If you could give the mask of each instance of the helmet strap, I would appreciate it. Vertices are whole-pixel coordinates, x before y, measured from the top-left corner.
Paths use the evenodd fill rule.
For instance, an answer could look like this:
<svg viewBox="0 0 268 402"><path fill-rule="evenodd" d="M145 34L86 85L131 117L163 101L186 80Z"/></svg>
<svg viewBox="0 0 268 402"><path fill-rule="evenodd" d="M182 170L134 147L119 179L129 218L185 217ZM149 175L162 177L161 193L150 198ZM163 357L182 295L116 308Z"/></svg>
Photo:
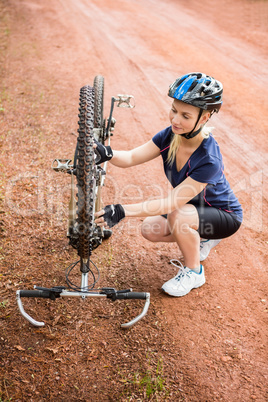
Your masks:
<svg viewBox="0 0 268 402"><path fill-rule="evenodd" d="M201 109L200 108L199 113L196 123L194 127L191 131L191 132L183 134L181 135L187 139L190 139L194 137L200 133L203 127L202 125L198 130L194 131L202 115L203 111L203 109Z"/></svg>

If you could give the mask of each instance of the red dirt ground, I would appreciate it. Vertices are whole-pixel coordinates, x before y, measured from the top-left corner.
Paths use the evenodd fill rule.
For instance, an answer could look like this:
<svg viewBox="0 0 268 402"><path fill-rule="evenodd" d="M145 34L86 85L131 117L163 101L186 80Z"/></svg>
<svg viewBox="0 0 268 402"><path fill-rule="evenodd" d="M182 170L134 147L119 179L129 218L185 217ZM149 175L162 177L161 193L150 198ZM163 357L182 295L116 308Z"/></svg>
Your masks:
<svg viewBox="0 0 268 402"><path fill-rule="evenodd" d="M0 329L0 401L236 401L267 400L267 164L267 38L268 2L264 0L228 0L224 1L170 0L48 0L44 1L0 0L1 91L0 96L1 144L0 209L1 214ZM224 84L224 105L219 115L213 116L214 134L222 149L227 177L244 207L245 223L236 235L221 242L205 262L207 284L182 298L171 298L160 292L161 284L176 273L168 260L181 257L174 245L152 244L144 240L139 233L141 219L126 220L115 228L112 238L94 252L93 260L101 270L100 286L112 286L150 292L152 301L147 317L130 330L122 330L119 325L138 313L143 306L138 301L113 303L105 300L26 300L25 305L28 312L47 324L42 329L33 327L19 314L15 299L16 290L40 285L48 287L65 284L65 269L77 258L66 239L69 178L50 169L53 158L72 158L76 141L79 87L92 82L96 74L105 76L105 113L107 117L111 96L122 93L135 95L136 108L131 110L116 109L117 124L112 143L113 149L127 149L142 144L167 125L170 100L166 95L169 84L180 74L200 70L218 78ZM129 203L163 195L169 190L159 158L147 164L124 171L110 165L102 200L106 203L114 202Z"/></svg>

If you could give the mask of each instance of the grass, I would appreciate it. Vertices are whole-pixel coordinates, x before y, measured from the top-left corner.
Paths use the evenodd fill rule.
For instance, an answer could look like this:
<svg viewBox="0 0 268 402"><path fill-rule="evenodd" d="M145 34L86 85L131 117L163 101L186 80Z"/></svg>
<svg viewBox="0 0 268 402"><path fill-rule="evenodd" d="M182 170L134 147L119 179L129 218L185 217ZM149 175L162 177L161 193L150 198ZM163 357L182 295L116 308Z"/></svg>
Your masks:
<svg viewBox="0 0 268 402"><path fill-rule="evenodd" d="M0 308L5 308L8 304L8 300L3 300L5 301L0 302ZM1 399L0 401L1 402Z"/></svg>
<svg viewBox="0 0 268 402"><path fill-rule="evenodd" d="M126 378L122 376L121 382L128 384L128 389L125 391L132 400L133 395L137 396L137 392L147 399L150 400L158 400L158 396L162 400L168 393L165 387L165 379L163 373L163 365L161 357L157 363L156 367L150 363L150 367L144 372L135 372L132 376L132 378ZM130 385L134 385L134 390Z"/></svg>
<svg viewBox="0 0 268 402"><path fill-rule="evenodd" d="M151 396L156 394L165 390L164 383L165 385L165 380L163 376L163 368L162 359L160 359L157 364L157 369L156 367L155 373L152 369L148 369L144 376L140 379L139 384L140 382L140 387L145 388L147 398L150 398Z"/></svg>

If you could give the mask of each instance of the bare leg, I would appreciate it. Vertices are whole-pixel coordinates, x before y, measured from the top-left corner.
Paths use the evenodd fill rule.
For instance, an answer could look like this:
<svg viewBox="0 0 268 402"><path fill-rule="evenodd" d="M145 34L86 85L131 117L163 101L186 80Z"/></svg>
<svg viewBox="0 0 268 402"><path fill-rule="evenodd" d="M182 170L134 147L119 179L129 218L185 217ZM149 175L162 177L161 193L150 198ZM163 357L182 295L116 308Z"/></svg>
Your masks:
<svg viewBox="0 0 268 402"><path fill-rule="evenodd" d="M141 228L141 232L144 238L145 238L150 241L155 242L176 242L176 240L172 234L171 234L168 222L164 217L160 216L156 216L152 217L148 217L144 220Z"/></svg>
<svg viewBox="0 0 268 402"><path fill-rule="evenodd" d="M183 255L185 264L189 269L195 269L199 267L200 263L200 237L197 231L199 224L199 218L196 209L193 205L187 204L180 209L175 211L168 215L168 220L161 216L149 217L144 220L141 231L143 236L148 240L155 242L176 242L178 245Z"/></svg>
<svg viewBox="0 0 268 402"><path fill-rule="evenodd" d="M196 209L193 205L187 204L181 208L169 214L167 219L161 216L149 217L144 220L142 227L142 235L147 239L153 242L176 242L180 249L183 255L186 267L181 266L179 271L175 277L170 279L161 286L164 292L172 296L178 297L186 295L193 289L202 286L205 282L204 268L200 265L200 237L197 231L199 224L199 217Z"/></svg>
<svg viewBox="0 0 268 402"><path fill-rule="evenodd" d="M168 215L168 221L169 227L173 237L177 243L184 257L184 261L186 266L191 269L197 269L200 265L200 237L197 231L199 224L199 219L198 214L196 208L192 205L188 204Z"/></svg>

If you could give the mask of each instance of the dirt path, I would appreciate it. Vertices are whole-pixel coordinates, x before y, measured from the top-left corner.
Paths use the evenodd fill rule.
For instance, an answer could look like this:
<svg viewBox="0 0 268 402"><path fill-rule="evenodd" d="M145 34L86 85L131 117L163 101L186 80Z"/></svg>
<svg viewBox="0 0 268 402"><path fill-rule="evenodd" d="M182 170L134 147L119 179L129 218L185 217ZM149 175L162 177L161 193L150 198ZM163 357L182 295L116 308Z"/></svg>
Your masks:
<svg viewBox="0 0 268 402"><path fill-rule="evenodd" d="M110 401L170 400L175 401L267 401L267 205L267 90L267 34L268 2L244 0L217 2L210 0L199 1L123 0L53 0L41 1L1 0L0 76L1 80L0 109L1 133L1 191L0 346L0 401ZM105 77L105 108L107 117L111 96L122 93L135 95L136 108L131 110L115 110L116 130L112 143L114 149L128 149L143 143L168 124L169 99L166 95L168 86L177 76L189 71L203 71L216 77L224 83L224 104L219 116L213 116L214 132L224 155L226 175L244 207L244 225L236 235L222 242L205 262L207 283L201 288L180 299L169 298L160 292L161 285L175 273L168 260L180 257L174 245L154 244L144 241L139 233L141 219L125 221L115 228L112 238L95 252L94 260L101 269L100 286L130 287L151 292L152 302L148 315L139 325L124 333L118 324L137 314L139 303L109 303L86 301L26 302L28 312L46 322L43 329L32 328L20 315L15 304L15 290L40 285L52 286L65 284L64 270L77 258L65 240L69 179L51 172L50 163L56 157L72 157L76 141L78 96L80 87L93 81L94 75L101 74ZM166 194L169 189L159 159L144 165L124 171L110 165L104 195L104 203L118 202L131 203Z"/></svg>

